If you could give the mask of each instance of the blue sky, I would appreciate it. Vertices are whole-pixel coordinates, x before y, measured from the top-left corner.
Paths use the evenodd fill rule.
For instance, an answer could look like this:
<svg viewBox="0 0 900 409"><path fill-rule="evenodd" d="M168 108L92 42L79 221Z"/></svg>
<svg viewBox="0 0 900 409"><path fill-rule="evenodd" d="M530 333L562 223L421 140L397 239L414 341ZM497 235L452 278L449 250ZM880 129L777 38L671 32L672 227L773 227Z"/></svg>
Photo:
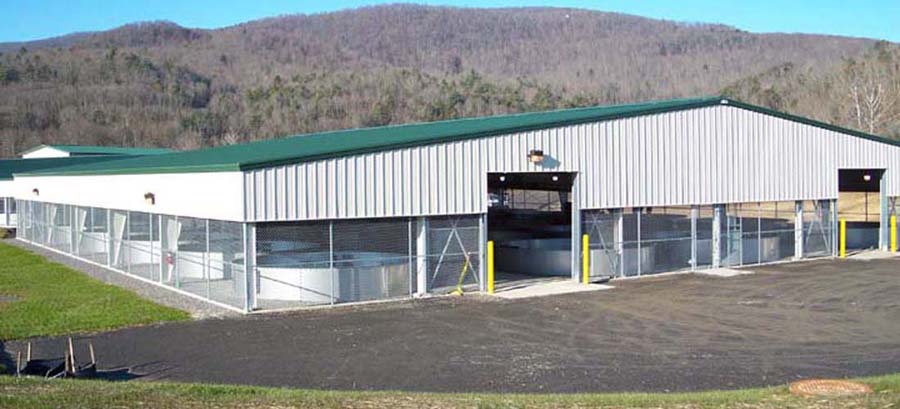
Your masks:
<svg viewBox="0 0 900 409"><path fill-rule="evenodd" d="M3 4L0 20L0 42L33 40L75 32L109 29L129 22L153 20L170 20L187 27L216 28L265 17L298 13L315 13L392 2L351 0L325 1L245 0L158 0L154 1L42 0L0 0ZM553 2L554 6L584 8L633 14L679 21L723 23L754 32L798 32L831 34L874 38L900 42L900 0L629 0L585 1L574 0ZM534 6L548 5L547 1L467 0L419 1L423 4L483 7Z"/></svg>

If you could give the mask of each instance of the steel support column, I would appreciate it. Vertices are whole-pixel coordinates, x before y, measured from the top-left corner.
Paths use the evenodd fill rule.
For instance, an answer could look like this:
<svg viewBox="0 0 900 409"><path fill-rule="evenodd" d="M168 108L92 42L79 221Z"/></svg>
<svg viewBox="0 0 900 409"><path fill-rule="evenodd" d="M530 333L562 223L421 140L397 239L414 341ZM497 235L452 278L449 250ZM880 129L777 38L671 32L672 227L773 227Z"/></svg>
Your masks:
<svg viewBox="0 0 900 409"><path fill-rule="evenodd" d="M428 240L429 222L427 217L419 217L417 221L416 246L416 278L417 282L416 293L417 296L425 296L428 292L428 256L429 245Z"/></svg>
<svg viewBox="0 0 900 409"><path fill-rule="evenodd" d="M571 199L571 252L570 257L571 277L574 282L579 282L581 278L581 259L582 255L581 246L581 224L580 195L580 191L578 183L578 175L576 175L573 181Z"/></svg>
<svg viewBox="0 0 900 409"><path fill-rule="evenodd" d="M803 213L803 201L795 201L795 252L794 259L796 260L804 258L804 227L803 222L804 218Z"/></svg>
<svg viewBox="0 0 900 409"><path fill-rule="evenodd" d="M107 222L106 226L107 230L107 249L108 247L107 255L107 259L106 266L112 266L113 254L115 247L113 240L113 230L112 213L109 209L105 209L106 213Z"/></svg>
<svg viewBox="0 0 900 409"><path fill-rule="evenodd" d="M617 209L615 212L616 217L615 244L616 252L618 260L616 274L620 277L624 277L625 273L624 268L625 259L624 254L624 209Z"/></svg>
<svg viewBox="0 0 900 409"><path fill-rule="evenodd" d="M256 266L256 225L251 223L243 223L243 259L244 281L244 304L243 308L246 313L258 308L256 294L257 281Z"/></svg>
<svg viewBox="0 0 900 409"><path fill-rule="evenodd" d="M832 256L837 257L839 254L839 236L840 232L839 225L838 202L835 198L830 200L831 206L831 212L832 234L831 241L832 239Z"/></svg>
<svg viewBox="0 0 900 409"><path fill-rule="evenodd" d="M691 267L691 271L696 271L697 263L697 223L699 214L699 210L697 206L692 206L690 214L691 220L691 257L690 261Z"/></svg>
<svg viewBox="0 0 900 409"><path fill-rule="evenodd" d="M724 210L724 205L714 205L713 208L712 234L711 245L712 268L720 268L721 250L721 225L723 220Z"/></svg>
<svg viewBox="0 0 900 409"><path fill-rule="evenodd" d="M888 204L888 198L886 194L887 188L887 171L882 176L880 180L879 196L880 200L880 207L879 242L881 250L888 251L890 246L890 212Z"/></svg>
<svg viewBox="0 0 900 409"><path fill-rule="evenodd" d="M487 228L487 214L485 213L479 216L479 247L478 260L479 266L478 270L479 280L479 290L482 292L488 292L488 285L487 272L485 264L485 256L487 245L487 239L488 235Z"/></svg>

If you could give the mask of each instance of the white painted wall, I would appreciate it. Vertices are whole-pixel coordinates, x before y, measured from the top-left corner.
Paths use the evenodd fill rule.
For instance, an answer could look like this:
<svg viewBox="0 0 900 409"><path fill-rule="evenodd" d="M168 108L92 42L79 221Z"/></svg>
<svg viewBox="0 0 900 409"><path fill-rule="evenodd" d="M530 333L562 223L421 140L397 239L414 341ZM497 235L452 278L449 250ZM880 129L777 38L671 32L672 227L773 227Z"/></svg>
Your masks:
<svg viewBox="0 0 900 409"><path fill-rule="evenodd" d="M14 190L15 185L13 180L0 180L0 198L5 197L13 197L15 193L15 188Z"/></svg>
<svg viewBox="0 0 900 409"><path fill-rule="evenodd" d="M67 152L48 146L44 146L40 148L28 153L22 155L22 159L52 158L67 157L72 156Z"/></svg>
<svg viewBox="0 0 900 409"><path fill-rule="evenodd" d="M208 173L75 176L45 176L41 177L15 176L12 195L18 199L125 210L232 221L243 221L242 191L243 177L241 172L212 172ZM144 196L148 191L155 194L156 205L146 204ZM32 189L38 189L39 194L35 195Z"/></svg>

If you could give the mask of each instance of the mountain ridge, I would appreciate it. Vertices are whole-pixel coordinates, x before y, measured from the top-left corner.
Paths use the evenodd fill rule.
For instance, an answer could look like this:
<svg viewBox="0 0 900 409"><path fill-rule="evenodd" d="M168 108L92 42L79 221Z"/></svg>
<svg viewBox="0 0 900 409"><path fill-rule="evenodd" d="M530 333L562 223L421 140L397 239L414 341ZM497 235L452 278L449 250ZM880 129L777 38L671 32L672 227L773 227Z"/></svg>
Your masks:
<svg viewBox="0 0 900 409"><path fill-rule="evenodd" d="M875 40L811 34L754 34L721 24L675 22L621 14L569 8L498 8L482 9L396 4L314 14L271 17L215 29L194 29L163 21L133 23L110 30L5 46L0 65L0 153L6 156L29 145L45 142L157 146L192 148L324 130L538 110L719 94L727 90L755 102L844 125L845 107L818 110L813 103L801 103L797 88L784 86L786 79L768 80L770 71L785 66L800 79L818 84L836 75L846 61L864 59L881 43Z"/></svg>

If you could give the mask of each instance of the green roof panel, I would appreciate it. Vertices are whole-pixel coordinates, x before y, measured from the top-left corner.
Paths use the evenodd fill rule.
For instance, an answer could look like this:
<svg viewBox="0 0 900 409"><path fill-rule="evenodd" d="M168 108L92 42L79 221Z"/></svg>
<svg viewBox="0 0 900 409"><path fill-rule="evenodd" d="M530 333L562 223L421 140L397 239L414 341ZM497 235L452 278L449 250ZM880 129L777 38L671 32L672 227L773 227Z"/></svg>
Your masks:
<svg viewBox="0 0 900 409"><path fill-rule="evenodd" d="M116 155L104 155L102 156L82 156L70 157L48 158L22 159L12 159L0 160L0 180L12 180L14 174L31 172L44 171L56 168L80 165L94 165L103 162L121 160L124 156Z"/></svg>
<svg viewBox="0 0 900 409"><path fill-rule="evenodd" d="M634 104L581 108L410 124L370 128L342 130L286 137L235 145L93 163L29 172L32 175L52 175L133 174L238 171L415 146L454 141L569 125L691 109L726 104L865 138L897 145L898 142L800 117L715 96L702 98L666 100Z"/></svg>
<svg viewBox="0 0 900 409"><path fill-rule="evenodd" d="M104 146L72 145L56 144L47 144L37 146L22 152L23 155L47 147L70 153L76 155L133 155L137 156L162 154L174 152L172 150L163 148L126 147Z"/></svg>

